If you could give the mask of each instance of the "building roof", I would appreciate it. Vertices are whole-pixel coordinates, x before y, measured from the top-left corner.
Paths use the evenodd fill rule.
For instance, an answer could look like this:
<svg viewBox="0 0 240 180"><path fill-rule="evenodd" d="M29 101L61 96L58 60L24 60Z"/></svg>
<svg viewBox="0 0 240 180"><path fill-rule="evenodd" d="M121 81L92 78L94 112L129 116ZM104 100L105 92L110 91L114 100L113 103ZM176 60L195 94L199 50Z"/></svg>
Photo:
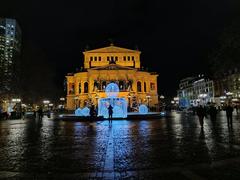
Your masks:
<svg viewBox="0 0 240 180"><path fill-rule="evenodd" d="M88 50L82 53L85 53L83 54L88 53L141 53L141 51L128 49L126 48L118 47L111 44L111 45L106 47L90 50Z"/></svg>

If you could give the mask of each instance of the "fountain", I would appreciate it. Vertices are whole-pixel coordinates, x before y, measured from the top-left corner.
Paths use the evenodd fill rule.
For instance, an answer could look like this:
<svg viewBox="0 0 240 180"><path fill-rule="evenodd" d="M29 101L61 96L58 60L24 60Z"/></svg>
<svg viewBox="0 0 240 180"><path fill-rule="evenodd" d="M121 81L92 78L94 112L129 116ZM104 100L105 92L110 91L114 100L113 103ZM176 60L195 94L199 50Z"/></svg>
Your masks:
<svg viewBox="0 0 240 180"><path fill-rule="evenodd" d="M103 116L104 118L108 118L108 108L110 104L113 108L113 118L126 118L127 116L127 103L125 99L126 98L123 98L117 97L119 93L119 88L117 84L115 83L111 83L107 85L106 89L105 93L106 91L107 98L103 98L99 99L98 104L98 116Z"/></svg>
<svg viewBox="0 0 240 180"><path fill-rule="evenodd" d="M84 107L82 110L80 107L76 109L75 112L75 116L89 116L90 114L90 109L88 107Z"/></svg>
<svg viewBox="0 0 240 180"><path fill-rule="evenodd" d="M100 98L98 101L98 113L97 117L90 117L90 109L87 107L82 108L84 109L78 108L76 109L74 114L70 115L72 114L66 115L68 114L59 115L59 118L65 120L101 120L104 118L108 118L109 116L108 111L108 107L111 105L113 108L113 113L112 117L115 118L133 119L152 118L160 118L161 116L165 116L165 112L149 112L147 105L141 104L138 109L138 112L127 112L127 103L125 98L118 97L119 92L119 88L117 84L115 83L111 83L107 85L105 92L107 96L106 98Z"/></svg>

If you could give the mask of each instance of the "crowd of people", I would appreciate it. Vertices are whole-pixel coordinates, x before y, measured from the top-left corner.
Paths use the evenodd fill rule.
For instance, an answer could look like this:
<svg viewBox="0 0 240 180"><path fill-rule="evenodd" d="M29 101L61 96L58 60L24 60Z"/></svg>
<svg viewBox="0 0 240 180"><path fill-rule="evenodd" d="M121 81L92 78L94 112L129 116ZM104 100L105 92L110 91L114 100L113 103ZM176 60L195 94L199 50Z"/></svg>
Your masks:
<svg viewBox="0 0 240 180"><path fill-rule="evenodd" d="M215 104L211 104L208 108L205 106L200 105L196 108L195 108L193 112L197 114L199 121L199 123L202 129L203 129L204 122L204 118L206 118L208 114L209 115L211 120L213 123L216 122L217 118L218 109L213 105ZM223 111L224 109L226 113L226 116L228 127L232 128L232 119L234 108L236 109L236 113L238 114L239 113L238 106L235 106L235 107L230 103L229 103L224 107Z"/></svg>

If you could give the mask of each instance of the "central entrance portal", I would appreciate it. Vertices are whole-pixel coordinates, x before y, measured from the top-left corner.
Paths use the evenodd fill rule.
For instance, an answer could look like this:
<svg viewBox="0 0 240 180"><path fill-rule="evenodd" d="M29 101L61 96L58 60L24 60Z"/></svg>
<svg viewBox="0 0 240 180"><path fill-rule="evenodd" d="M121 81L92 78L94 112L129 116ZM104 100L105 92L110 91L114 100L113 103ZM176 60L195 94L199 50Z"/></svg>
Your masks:
<svg viewBox="0 0 240 180"><path fill-rule="evenodd" d="M105 92L107 96L107 98L102 98L98 100L98 116L103 116L104 118L108 118L109 114L108 113L108 107L111 105L113 108L113 117L116 118L126 118L127 116L127 103L125 99L126 98L122 98L118 97L119 92L119 88L117 84L115 83L111 83L107 85Z"/></svg>

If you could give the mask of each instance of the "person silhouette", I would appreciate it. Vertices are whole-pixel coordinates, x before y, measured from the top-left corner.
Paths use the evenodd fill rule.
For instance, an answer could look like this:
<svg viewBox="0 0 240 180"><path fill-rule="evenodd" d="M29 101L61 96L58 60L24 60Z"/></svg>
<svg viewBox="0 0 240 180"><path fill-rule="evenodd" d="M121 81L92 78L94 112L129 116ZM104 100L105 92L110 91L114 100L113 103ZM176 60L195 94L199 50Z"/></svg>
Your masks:
<svg viewBox="0 0 240 180"><path fill-rule="evenodd" d="M209 109L209 112L210 118L212 121L213 122L217 121L216 120L217 111L216 107L212 104Z"/></svg>
<svg viewBox="0 0 240 180"><path fill-rule="evenodd" d="M197 115L199 119L199 124L200 122L201 129L203 129L204 120L204 116L206 115L205 109L201 104L197 109Z"/></svg>
<svg viewBox="0 0 240 180"><path fill-rule="evenodd" d="M112 119L113 111L113 106L112 108L111 103L108 108L109 119L109 123L112 123Z"/></svg>
<svg viewBox="0 0 240 180"><path fill-rule="evenodd" d="M39 120L42 120L43 116L43 110L41 106L38 110L38 116Z"/></svg>
<svg viewBox="0 0 240 180"><path fill-rule="evenodd" d="M93 104L90 109L90 117L93 119L94 118L96 114L95 113L95 108Z"/></svg>
<svg viewBox="0 0 240 180"><path fill-rule="evenodd" d="M227 119L228 127L231 126L232 128L232 114L234 109L233 108L230 103L229 103L226 108L226 113Z"/></svg>

